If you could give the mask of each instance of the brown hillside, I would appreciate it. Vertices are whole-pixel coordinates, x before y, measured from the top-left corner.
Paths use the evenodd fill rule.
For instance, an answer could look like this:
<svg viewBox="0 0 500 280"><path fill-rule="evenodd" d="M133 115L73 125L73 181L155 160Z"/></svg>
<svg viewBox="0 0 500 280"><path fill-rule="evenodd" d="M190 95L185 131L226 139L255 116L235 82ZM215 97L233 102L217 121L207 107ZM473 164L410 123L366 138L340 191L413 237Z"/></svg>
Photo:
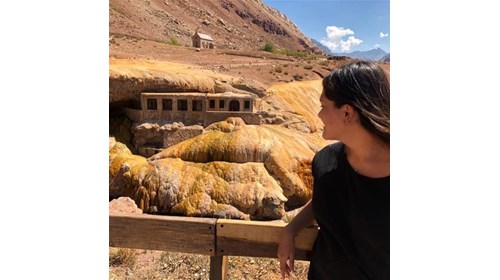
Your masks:
<svg viewBox="0 0 500 280"><path fill-rule="evenodd" d="M266 5L260 0L145 0L109 0L109 27L110 35L115 37L126 36L132 38L163 42L169 42L174 38L182 46L192 46L191 36L197 31L210 35L216 43L217 48L239 50L258 50L267 42L273 42L279 49L321 52L308 37L303 34L295 24L280 12Z"/></svg>

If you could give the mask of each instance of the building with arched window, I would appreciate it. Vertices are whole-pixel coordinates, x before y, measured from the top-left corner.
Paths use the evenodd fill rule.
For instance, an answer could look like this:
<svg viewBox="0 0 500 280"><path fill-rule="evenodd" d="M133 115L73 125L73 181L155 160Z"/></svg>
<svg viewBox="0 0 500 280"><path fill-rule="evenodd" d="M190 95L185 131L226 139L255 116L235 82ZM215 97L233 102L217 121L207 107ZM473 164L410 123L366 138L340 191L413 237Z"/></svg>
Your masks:
<svg viewBox="0 0 500 280"><path fill-rule="evenodd" d="M255 104L256 98L249 94L238 94L230 92L220 93L202 93L196 92L166 93L142 92L140 98L141 110L135 109L125 108L125 112L129 118L136 122L151 122L158 121L162 122L169 121L180 121L184 123L198 123L205 126L211 123L222 121L230 117L240 117L248 124L260 124L261 116L255 112Z"/></svg>

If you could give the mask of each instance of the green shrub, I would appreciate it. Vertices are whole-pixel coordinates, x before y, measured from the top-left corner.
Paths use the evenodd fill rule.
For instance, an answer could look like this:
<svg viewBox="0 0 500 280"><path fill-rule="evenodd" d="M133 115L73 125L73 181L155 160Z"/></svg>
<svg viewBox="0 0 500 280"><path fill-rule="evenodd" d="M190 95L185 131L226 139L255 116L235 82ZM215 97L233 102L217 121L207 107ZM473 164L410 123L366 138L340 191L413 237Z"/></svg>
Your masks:
<svg viewBox="0 0 500 280"><path fill-rule="evenodd" d="M317 56L314 54L310 54L312 55L308 55L307 58L309 60L317 60Z"/></svg>
<svg viewBox="0 0 500 280"><path fill-rule="evenodd" d="M296 51L284 50L279 53L289 56L299 58L306 58L309 54L306 52L300 51Z"/></svg>
<svg viewBox="0 0 500 280"><path fill-rule="evenodd" d="M277 51L273 43L271 42L267 42L262 49L264 51L274 53Z"/></svg>
<svg viewBox="0 0 500 280"><path fill-rule="evenodd" d="M168 44L178 46L180 45L176 38L175 37L171 37L169 42L168 43Z"/></svg>

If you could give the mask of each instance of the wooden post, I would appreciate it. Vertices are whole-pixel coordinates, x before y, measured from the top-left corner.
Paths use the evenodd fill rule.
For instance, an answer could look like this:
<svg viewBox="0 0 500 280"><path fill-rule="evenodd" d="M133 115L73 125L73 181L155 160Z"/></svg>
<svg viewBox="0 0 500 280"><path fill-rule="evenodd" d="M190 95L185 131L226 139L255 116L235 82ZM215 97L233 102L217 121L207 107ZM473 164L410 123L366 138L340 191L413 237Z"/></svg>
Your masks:
<svg viewBox="0 0 500 280"><path fill-rule="evenodd" d="M225 280L226 278L227 258L227 256L211 256L210 259L210 280Z"/></svg>

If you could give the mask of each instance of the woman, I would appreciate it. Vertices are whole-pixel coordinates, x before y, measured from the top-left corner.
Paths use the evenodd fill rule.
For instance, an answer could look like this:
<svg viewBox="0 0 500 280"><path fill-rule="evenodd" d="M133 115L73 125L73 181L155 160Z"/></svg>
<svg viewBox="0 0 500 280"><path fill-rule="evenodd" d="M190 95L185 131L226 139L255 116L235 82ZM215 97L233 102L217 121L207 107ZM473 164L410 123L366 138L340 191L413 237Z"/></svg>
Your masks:
<svg viewBox="0 0 500 280"><path fill-rule="evenodd" d="M323 79L323 92L320 98L321 109L318 115L324 124L323 137L328 140L336 140L340 141L324 148L315 155L312 165L314 181L313 197L293 220L284 229L279 243L278 256L283 279L294 270L294 236L302 229L311 225L315 219L319 226L318 235L314 243L308 275L308 279L350 279L389 279L389 190L390 168L390 119L389 100L390 86L388 77L380 66L375 63L363 61L353 61L333 71Z"/></svg>

